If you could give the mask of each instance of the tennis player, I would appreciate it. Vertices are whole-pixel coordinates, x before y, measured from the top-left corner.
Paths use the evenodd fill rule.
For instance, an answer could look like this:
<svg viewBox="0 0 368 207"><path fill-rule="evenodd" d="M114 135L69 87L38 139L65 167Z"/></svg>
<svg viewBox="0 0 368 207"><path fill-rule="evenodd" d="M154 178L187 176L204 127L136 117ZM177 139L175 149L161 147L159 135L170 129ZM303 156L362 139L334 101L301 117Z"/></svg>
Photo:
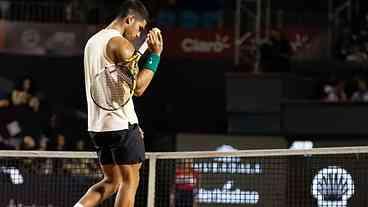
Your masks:
<svg viewBox="0 0 368 207"><path fill-rule="evenodd" d="M130 99L126 105L115 111L106 111L96 105L93 101L89 92L91 80L97 72L102 70L106 66L121 66L122 64L126 67L137 72L134 95L141 96L149 85L157 69L160 59L160 55L163 49L163 42L161 34L157 28L150 30L147 35L148 47L150 51L147 60L143 65L143 67L140 71L137 63L131 62L130 58L135 54L134 42L138 39L145 28L147 24L149 17L148 11L142 2L138 0L125 0L117 17L112 21L110 25L100 31L90 38L85 46L84 61L85 82L88 108L88 130L98 153L99 161L104 177L101 181L93 185L78 202L74 207L94 207L116 193L115 207L134 207L135 197L139 182L139 172L141 165L145 158L145 151L143 139L143 134L138 124L138 120L132 99Z"/></svg>

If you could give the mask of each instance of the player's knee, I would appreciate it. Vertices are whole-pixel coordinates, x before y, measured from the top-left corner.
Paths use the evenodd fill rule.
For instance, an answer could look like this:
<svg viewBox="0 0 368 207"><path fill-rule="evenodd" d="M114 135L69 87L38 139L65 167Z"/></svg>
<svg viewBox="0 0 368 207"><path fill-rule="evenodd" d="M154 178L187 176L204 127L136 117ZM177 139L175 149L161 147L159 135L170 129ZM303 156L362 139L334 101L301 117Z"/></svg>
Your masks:
<svg viewBox="0 0 368 207"><path fill-rule="evenodd" d="M113 191L117 191L117 190L122 183L124 181L119 177L115 178L104 178L104 183L108 184L109 185L113 187L111 188L115 190Z"/></svg>
<svg viewBox="0 0 368 207"><path fill-rule="evenodd" d="M136 165L126 166L120 166L120 170L122 177L123 181L123 185L126 187L133 188L137 188L139 183L140 172L139 170L141 165L139 164Z"/></svg>
<svg viewBox="0 0 368 207"><path fill-rule="evenodd" d="M124 185L126 185L132 188L136 188L138 186L139 182L139 173L131 173L125 176L124 177L123 181Z"/></svg>

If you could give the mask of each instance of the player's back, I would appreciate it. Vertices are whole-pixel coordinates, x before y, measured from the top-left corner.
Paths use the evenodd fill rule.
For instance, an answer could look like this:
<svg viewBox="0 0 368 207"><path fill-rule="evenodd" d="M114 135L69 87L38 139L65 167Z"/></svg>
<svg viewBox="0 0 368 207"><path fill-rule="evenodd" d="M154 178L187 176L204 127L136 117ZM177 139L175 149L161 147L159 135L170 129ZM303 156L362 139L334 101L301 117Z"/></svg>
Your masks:
<svg viewBox="0 0 368 207"><path fill-rule="evenodd" d="M128 127L128 123L137 123L138 121L137 117L135 113L133 102L131 100L121 109L112 112L103 110L96 105L93 101L91 97L90 90L90 86L92 79L99 73L104 70L105 66L114 65L108 60L106 50L107 45L112 37L123 37L117 30L109 29L103 29L91 37L88 41L85 47L84 54L84 65L86 94L87 98L88 112L88 130L97 132L104 131L113 131L120 130L124 129Z"/></svg>

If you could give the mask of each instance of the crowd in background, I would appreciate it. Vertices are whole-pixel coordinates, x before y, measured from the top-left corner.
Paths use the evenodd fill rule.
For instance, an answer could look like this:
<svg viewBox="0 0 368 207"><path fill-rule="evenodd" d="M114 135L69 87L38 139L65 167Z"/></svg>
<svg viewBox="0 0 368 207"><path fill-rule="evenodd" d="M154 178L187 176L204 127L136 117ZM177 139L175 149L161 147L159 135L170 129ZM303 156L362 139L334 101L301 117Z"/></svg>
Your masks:
<svg viewBox="0 0 368 207"><path fill-rule="evenodd" d="M76 138L70 137L72 133L68 133L68 125L66 125L67 120L63 120L63 113L53 109L49 104L45 96L37 86L31 76L26 75L17 79L15 84L9 92L3 91L0 92L0 149L34 150L57 150L55 151L71 150L82 151L86 149L85 142L82 136ZM75 136L79 136L78 131L74 131Z"/></svg>
<svg viewBox="0 0 368 207"><path fill-rule="evenodd" d="M339 102L364 103L368 103L368 95L367 80L366 76L362 75L358 75L351 77L343 77L345 78L334 76L336 75L331 75L330 77L322 81L318 86L318 94L317 98L325 102Z"/></svg>
<svg viewBox="0 0 368 207"><path fill-rule="evenodd" d="M0 150L4 150L59 151L90 151L89 145L76 129L71 133L66 132L68 127L62 119L62 113L48 109L45 96L37 86L31 76L23 76L17 79L13 88L8 92L0 90ZM19 168L38 175L65 174L91 176L95 178L100 177L101 173L98 169L98 165L97 160L91 159L25 159L19 160ZM80 132L86 131L81 128Z"/></svg>
<svg viewBox="0 0 368 207"><path fill-rule="evenodd" d="M91 146L86 143L85 137L80 137L81 134L68 133L74 129L67 129L71 124L65 117L63 110L56 110L49 105L52 105L42 92L42 88L37 88L37 83L29 76L21 77L13 81L17 82L11 91L0 91L0 149L37 150L82 150L91 149ZM26 22L53 23L90 24L102 24L108 22L112 17L121 1L116 0L100 1L78 0L0 0L0 18L5 20ZM154 23L162 27L180 27L189 29L204 28L217 28L223 26L223 18L224 0L206 1L194 1L158 0L153 2L146 1L151 12ZM78 119L78 125L85 127ZM87 120L83 119L82 122Z"/></svg>

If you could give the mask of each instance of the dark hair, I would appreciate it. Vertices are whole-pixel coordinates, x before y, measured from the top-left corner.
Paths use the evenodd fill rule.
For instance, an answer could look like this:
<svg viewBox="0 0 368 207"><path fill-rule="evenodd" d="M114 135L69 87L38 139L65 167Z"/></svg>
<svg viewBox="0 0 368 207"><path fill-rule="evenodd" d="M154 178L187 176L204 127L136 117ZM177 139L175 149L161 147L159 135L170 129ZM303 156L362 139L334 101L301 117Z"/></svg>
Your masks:
<svg viewBox="0 0 368 207"><path fill-rule="evenodd" d="M31 94L34 94L36 92L36 88L34 79L30 75L26 74L26 75L19 76L15 81L15 84L14 89L19 90L23 90L23 85L25 80L30 80L31 84L31 86L28 92Z"/></svg>
<svg viewBox="0 0 368 207"><path fill-rule="evenodd" d="M134 15L138 17L147 21L149 20L149 13L145 5L139 0L125 0L122 4L118 13L117 18L123 18L129 15Z"/></svg>

